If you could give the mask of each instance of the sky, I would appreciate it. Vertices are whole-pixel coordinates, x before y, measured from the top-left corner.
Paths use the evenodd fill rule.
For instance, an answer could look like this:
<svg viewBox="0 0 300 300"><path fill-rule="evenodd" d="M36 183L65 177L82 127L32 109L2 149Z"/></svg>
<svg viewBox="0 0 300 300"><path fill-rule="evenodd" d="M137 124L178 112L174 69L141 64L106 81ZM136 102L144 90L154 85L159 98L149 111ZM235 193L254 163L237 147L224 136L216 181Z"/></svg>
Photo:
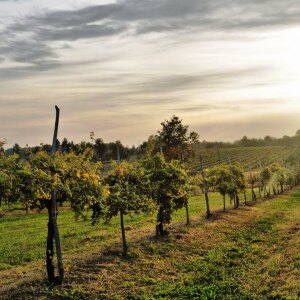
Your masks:
<svg viewBox="0 0 300 300"><path fill-rule="evenodd" d="M160 129L160 123L174 115L178 116L205 140L233 141L243 136L254 137L293 135L300 126L300 0L216 0L64 0L0 0L0 139L7 139L7 144L34 145L52 142L55 111L53 105L58 105L61 110L59 137L75 141L88 140L91 131L106 141L120 140L126 145L138 145Z"/></svg>

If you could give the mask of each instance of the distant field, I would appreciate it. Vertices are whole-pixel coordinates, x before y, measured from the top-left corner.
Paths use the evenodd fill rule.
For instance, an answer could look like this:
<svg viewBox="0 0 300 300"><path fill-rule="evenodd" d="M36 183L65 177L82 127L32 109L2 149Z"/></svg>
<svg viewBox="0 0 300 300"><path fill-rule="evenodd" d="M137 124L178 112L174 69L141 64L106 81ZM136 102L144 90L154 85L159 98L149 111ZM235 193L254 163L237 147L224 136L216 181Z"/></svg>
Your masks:
<svg viewBox="0 0 300 300"><path fill-rule="evenodd" d="M220 148L219 150L221 163L233 163L238 162L242 164L245 170L248 170L250 166L252 170L260 169L260 164L263 166L278 162L278 163L282 162L286 159L298 149L291 146L287 147L277 146L269 146L267 147L247 147L225 148ZM216 147L211 149L197 149L197 156L202 156L203 162L204 167L209 167L219 164L219 159L218 150ZM196 170L199 169L200 162L196 162L195 166L191 166Z"/></svg>

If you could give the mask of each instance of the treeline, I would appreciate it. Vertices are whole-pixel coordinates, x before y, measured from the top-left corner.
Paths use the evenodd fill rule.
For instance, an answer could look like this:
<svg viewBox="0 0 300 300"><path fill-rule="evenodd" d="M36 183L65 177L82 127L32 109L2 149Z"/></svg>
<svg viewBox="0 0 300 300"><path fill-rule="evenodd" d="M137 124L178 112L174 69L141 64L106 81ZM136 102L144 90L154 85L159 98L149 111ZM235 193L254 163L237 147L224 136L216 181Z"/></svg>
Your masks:
<svg viewBox="0 0 300 300"><path fill-rule="evenodd" d="M168 130L159 131L158 134L152 135L147 140L137 146L124 146L121 141L110 142L106 143L102 138L95 138L94 133L90 134L91 142L82 141L76 144L64 137L61 141L57 139L57 148L60 152L65 153L73 152L77 154L83 153L87 148L94 148L94 160L104 162L106 161L117 160L117 150L123 159L129 160L133 160L146 154L147 150L152 147L153 151L158 152L162 149L168 151L180 152L178 147L182 147L183 142L197 145L197 147L209 149L211 148L250 147L283 146L291 146L300 145L300 128L294 136L284 136L280 138L266 136L263 138L251 138L244 136L240 139L233 142L221 142L199 141L199 135L195 132L190 132L188 137L186 134L188 127L181 124L181 120L176 116L174 116L168 121L163 122L160 124ZM21 147L17 142L12 148L4 149L4 142L0 146L0 151L6 155L18 154L23 157L27 147ZM42 144L38 146L29 147L32 152L35 153L42 150L50 154L52 145L48 144ZM183 150L181 155L186 154L187 147ZM180 137L176 141L176 134Z"/></svg>
<svg viewBox="0 0 300 300"><path fill-rule="evenodd" d="M57 148L59 152L64 153L68 153L73 152L77 154L82 154L88 149L93 149L94 155L93 159L96 161L106 161L117 160L117 151L119 151L121 157L124 159L135 158L146 151L141 146L139 147L132 146L132 147L125 146L119 141L106 143L100 138L93 138L91 142L87 142L83 141L79 143L74 143L73 141L69 141L66 137L61 141L57 139ZM2 147L2 152L7 156L14 154L18 155L21 157L25 157L29 148L32 153L37 153L40 151L44 151L51 154L52 145L48 144L42 144L38 146L30 147L22 147L16 143L13 147L6 150Z"/></svg>
<svg viewBox="0 0 300 300"><path fill-rule="evenodd" d="M280 138L273 137L269 136L265 136L264 138L250 138L246 136L244 136L240 139L232 143L228 142L227 143L223 142L210 142L204 141L200 143L200 147L201 146L205 148L226 147L254 147L277 146L289 146L300 145L300 130L298 130L294 136L288 136L286 135Z"/></svg>
<svg viewBox="0 0 300 300"><path fill-rule="evenodd" d="M163 152L165 157L167 160L176 159L183 161L185 161L194 155L193 145L198 144L199 142L199 135L194 132L189 132L189 126L182 124L182 120L178 116L173 116L172 118L161 123L162 128L155 135L151 135L147 140L137 147L133 146L129 147L124 145L119 141L106 143L100 138L96 138L94 132L90 132L90 142L83 141L79 143L75 143L65 138L61 141L57 139L56 144L56 149L61 153L68 153L72 152L76 154L82 154L88 149L93 149L93 160L95 161L108 162L112 160L118 160L118 156L124 160L134 160L148 154L154 155L154 154ZM16 144L11 148L4 150L4 143L0 145L0 152L7 156L14 154L18 155L22 158L26 158L26 153L29 149L33 153L37 153L41 150L51 154L52 145L48 144L42 144L38 146L31 147L27 146L22 148L19 144Z"/></svg>

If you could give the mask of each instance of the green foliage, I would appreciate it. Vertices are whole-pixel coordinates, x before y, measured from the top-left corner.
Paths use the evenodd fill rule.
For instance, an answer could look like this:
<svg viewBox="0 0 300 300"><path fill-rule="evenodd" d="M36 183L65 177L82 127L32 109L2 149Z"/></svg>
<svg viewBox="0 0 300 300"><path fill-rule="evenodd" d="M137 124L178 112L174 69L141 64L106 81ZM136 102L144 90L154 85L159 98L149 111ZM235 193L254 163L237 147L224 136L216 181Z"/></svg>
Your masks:
<svg viewBox="0 0 300 300"><path fill-rule="evenodd" d="M269 186L273 188L273 190L276 190L277 186L280 186L281 190L282 193L284 188L284 185L294 186L299 180L300 169L298 164L294 160L291 156L289 163L290 162L294 161L296 163L292 166L288 164L286 165L288 166L284 166L278 163L275 163L270 166L264 168L261 172L260 176L262 183L263 187Z"/></svg>
<svg viewBox="0 0 300 300"><path fill-rule="evenodd" d="M6 142L2 140L0 140L0 157L4 155L4 150L3 146L4 146Z"/></svg>
<svg viewBox="0 0 300 300"><path fill-rule="evenodd" d="M203 178L201 174L196 174L194 175L190 175L188 178L188 183L189 189L198 188L203 184Z"/></svg>
<svg viewBox="0 0 300 300"><path fill-rule="evenodd" d="M232 200L239 192L243 192L246 188L244 172L240 164L236 164L230 165L226 164L222 164L217 166L212 167L207 170L207 177L208 185L213 188L217 191L223 196L228 194Z"/></svg>
<svg viewBox="0 0 300 300"><path fill-rule="evenodd" d="M28 209L36 209L40 210L48 206L53 192L55 191L57 195L57 202L62 203L68 200L77 216L82 215L84 211L90 208L97 210L97 214L102 209L104 201L108 194L107 188L101 184L100 164L92 162L93 152L88 149L82 153L77 155L72 152L65 154L57 153L50 155L44 151L39 151L35 153L28 151L25 158L19 159L18 155L14 155L0 158L0 188L1 190L0 199L6 202L19 203Z"/></svg>
<svg viewBox="0 0 300 300"><path fill-rule="evenodd" d="M106 217L109 221L114 216L118 215L121 210L124 215L131 214L150 213L153 208L152 202L149 191L149 180L146 175L144 169L140 166L136 164L130 164L126 162L122 162L120 165L114 164L113 169L110 173L104 180L105 184L108 186L109 192L105 203L107 207Z"/></svg>
<svg viewBox="0 0 300 300"><path fill-rule="evenodd" d="M108 187L102 184L101 169L101 164L92 162L93 152L88 149L82 153L77 155L72 152L62 156L60 156L60 161L58 161L58 165L62 171L63 182L65 186L65 190L61 192L71 204L72 209L74 210L77 216L83 216L83 212L89 209L93 210L92 220L93 224L99 217L103 215L105 210L104 205L106 199L109 193L108 191Z"/></svg>
<svg viewBox="0 0 300 300"><path fill-rule="evenodd" d="M17 180L16 173L18 169L18 155L13 155L9 157L1 156L0 157L0 207L2 203L4 203L10 205L15 203L18 199L18 195L17 191L15 187L16 187Z"/></svg>
<svg viewBox="0 0 300 300"><path fill-rule="evenodd" d="M158 214L157 219L158 226L160 227L159 234L163 234L163 224L169 224L171 221L171 216L174 211L183 207L186 203L187 193L186 187L188 180L187 174L180 162L176 161L167 162L162 155L158 154L151 158L149 158L143 162L146 172L149 177L151 184L150 188L152 197L157 207Z"/></svg>

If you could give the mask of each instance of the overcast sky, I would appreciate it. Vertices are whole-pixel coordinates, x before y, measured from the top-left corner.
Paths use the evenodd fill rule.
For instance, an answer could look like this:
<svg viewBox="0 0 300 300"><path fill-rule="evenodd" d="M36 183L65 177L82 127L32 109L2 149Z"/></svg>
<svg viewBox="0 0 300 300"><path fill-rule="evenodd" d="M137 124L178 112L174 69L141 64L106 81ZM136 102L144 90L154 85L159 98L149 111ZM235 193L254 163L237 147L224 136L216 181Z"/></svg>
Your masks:
<svg viewBox="0 0 300 300"><path fill-rule="evenodd" d="M55 103L61 108L61 122L59 135L75 141L88 140L90 131L107 141L119 140L128 145L140 143L160 128L160 122L176 114L205 140L234 140L244 135L259 137L269 134L274 136L293 135L300 126L300 0L126 0L122 1L84 0L0 0L0 138L6 138L9 145L17 142L23 145L27 144L51 143Z"/></svg>

